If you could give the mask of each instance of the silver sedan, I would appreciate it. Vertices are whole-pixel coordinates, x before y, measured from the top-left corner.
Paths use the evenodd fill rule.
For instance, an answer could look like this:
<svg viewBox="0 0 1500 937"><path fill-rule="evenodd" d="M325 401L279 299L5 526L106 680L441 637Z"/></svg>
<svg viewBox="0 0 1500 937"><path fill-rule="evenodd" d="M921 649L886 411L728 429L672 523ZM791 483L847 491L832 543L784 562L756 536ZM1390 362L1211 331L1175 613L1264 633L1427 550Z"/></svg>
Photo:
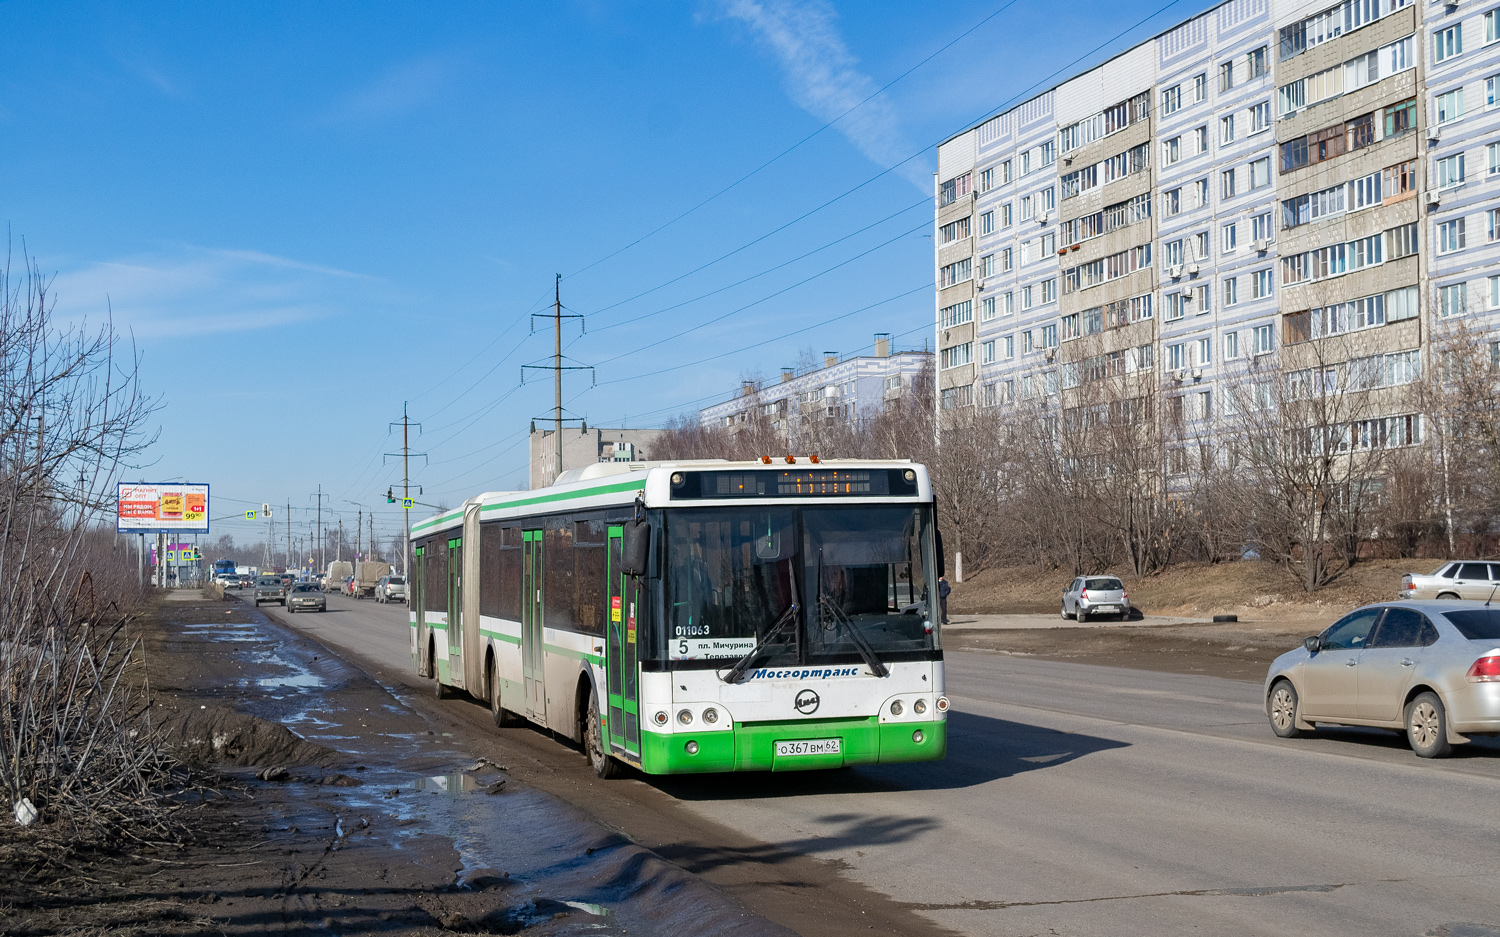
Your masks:
<svg viewBox="0 0 1500 937"><path fill-rule="evenodd" d="M1345 615L1320 634L1307 638L1302 647L1279 656L1271 665L1265 683L1266 708L1274 733L1284 738L1299 736L1321 724L1372 726L1404 730L1416 755L1429 758L1447 755L1453 745L1471 741L1467 736L1500 734L1500 605L1452 600L1384 603L1366 606Z"/></svg>
<svg viewBox="0 0 1500 937"><path fill-rule="evenodd" d="M326 598L320 589L313 583L298 583L292 587L287 603L287 612L292 613L300 611L326 611Z"/></svg>

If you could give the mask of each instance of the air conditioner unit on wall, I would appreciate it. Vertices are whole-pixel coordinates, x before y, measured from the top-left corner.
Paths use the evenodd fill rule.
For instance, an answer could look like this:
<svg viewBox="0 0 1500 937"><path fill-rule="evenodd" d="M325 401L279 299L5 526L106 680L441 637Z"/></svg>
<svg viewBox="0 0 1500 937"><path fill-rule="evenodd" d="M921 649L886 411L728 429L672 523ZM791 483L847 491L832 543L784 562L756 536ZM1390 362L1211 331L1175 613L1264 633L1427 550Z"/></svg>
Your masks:
<svg viewBox="0 0 1500 937"><path fill-rule="evenodd" d="M1036 221L1040 224L1044 224L1048 223L1049 217L1047 213L1041 213L1036 216Z"/></svg>
<svg viewBox="0 0 1500 937"><path fill-rule="evenodd" d="M1257 253L1263 254L1269 251L1270 241L1267 239L1258 239L1253 242L1252 247Z"/></svg>
<svg viewBox="0 0 1500 937"><path fill-rule="evenodd" d="M1195 263L1196 264L1188 264L1187 271L1190 276L1196 276L1200 271L1199 265Z"/></svg>
<svg viewBox="0 0 1500 937"><path fill-rule="evenodd" d="M1198 368L1189 369L1188 376L1194 380L1200 380L1202 377L1202 370Z"/></svg>
<svg viewBox="0 0 1500 937"><path fill-rule="evenodd" d="M1441 128L1435 125L1428 128L1427 136L1430 143L1438 143L1441 139Z"/></svg>
<svg viewBox="0 0 1500 937"><path fill-rule="evenodd" d="M1180 279L1183 274L1183 269L1181 265L1174 265L1168 268L1169 276L1173 279Z"/></svg>

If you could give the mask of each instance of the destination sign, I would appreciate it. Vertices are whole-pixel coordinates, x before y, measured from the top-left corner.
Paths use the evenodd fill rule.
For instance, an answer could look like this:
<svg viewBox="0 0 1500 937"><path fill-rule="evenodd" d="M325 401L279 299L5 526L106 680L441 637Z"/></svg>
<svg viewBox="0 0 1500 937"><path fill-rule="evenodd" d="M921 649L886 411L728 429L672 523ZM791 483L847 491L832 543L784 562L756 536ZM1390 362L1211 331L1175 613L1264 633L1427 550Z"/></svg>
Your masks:
<svg viewBox="0 0 1500 937"><path fill-rule="evenodd" d="M804 469L772 469L732 471L693 471L673 473L671 495L674 500L698 499L893 496L913 496L917 494L916 473L911 469L885 469L808 468Z"/></svg>

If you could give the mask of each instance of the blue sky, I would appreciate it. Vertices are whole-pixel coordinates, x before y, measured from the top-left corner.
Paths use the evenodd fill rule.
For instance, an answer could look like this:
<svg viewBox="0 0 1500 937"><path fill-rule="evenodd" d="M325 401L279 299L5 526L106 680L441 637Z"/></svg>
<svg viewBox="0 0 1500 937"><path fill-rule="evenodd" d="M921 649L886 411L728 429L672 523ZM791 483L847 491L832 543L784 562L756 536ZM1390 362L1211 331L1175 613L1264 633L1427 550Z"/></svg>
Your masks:
<svg viewBox="0 0 1500 937"><path fill-rule="evenodd" d="M859 353L882 331L907 348L929 341L932 312L931 191L936 142L994 111L1202 9L1206 4L954 0L948 4L695 0L691 2L421 3L0 3L7 52L0 59L0 202L14 253L24 247L50 275L59 310L72 319L112 313L144 354L144 385L161 396L160 439L144 477L212 482L219 516L262 501L290 503L300 524L320 482L334 511L374 505L382 532L400 527L382 493L401 477L388 424L408 408L422 426L416 475L428 502L454 503L477 491L525 487L526 427L551 409L550 376L538 371L522 386L521 364L548 362L551 324L527 315L545 310L560 272L564 305L587 320L567 330L568 356L597 370L568 376L568 408L594 425L652 425L730 394L743 376L774 375L804 350ZM216 529L253 540L261 528L228 523ZM819 128L898 78L892 86L818 134Z"/></svg>

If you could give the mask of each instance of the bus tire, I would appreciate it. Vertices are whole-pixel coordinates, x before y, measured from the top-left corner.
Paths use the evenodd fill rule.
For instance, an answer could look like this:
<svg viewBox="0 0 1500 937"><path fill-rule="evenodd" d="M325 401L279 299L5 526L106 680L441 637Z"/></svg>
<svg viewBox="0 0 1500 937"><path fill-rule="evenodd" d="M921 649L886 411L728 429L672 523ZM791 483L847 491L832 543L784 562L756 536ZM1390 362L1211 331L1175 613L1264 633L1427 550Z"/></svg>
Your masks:
<svg viewBox="0 0 1500 937"><path fill-rule="evenodd" d="M488 678L487 682L490 689L492 715L494 723L497 728L511 728L519 725L522 721L519 715L502 707L501 702L501 694L498 677L495 673L492 659L488 669Z"/></svg>
<svg viewBox="0 0 1500 937"><path fill-rule="evenodd" d="M624 776L624 766L604 750L597 700L597 694L590 689L583 730L584 748L596 775L602 779L610 780Z"/></svg>

